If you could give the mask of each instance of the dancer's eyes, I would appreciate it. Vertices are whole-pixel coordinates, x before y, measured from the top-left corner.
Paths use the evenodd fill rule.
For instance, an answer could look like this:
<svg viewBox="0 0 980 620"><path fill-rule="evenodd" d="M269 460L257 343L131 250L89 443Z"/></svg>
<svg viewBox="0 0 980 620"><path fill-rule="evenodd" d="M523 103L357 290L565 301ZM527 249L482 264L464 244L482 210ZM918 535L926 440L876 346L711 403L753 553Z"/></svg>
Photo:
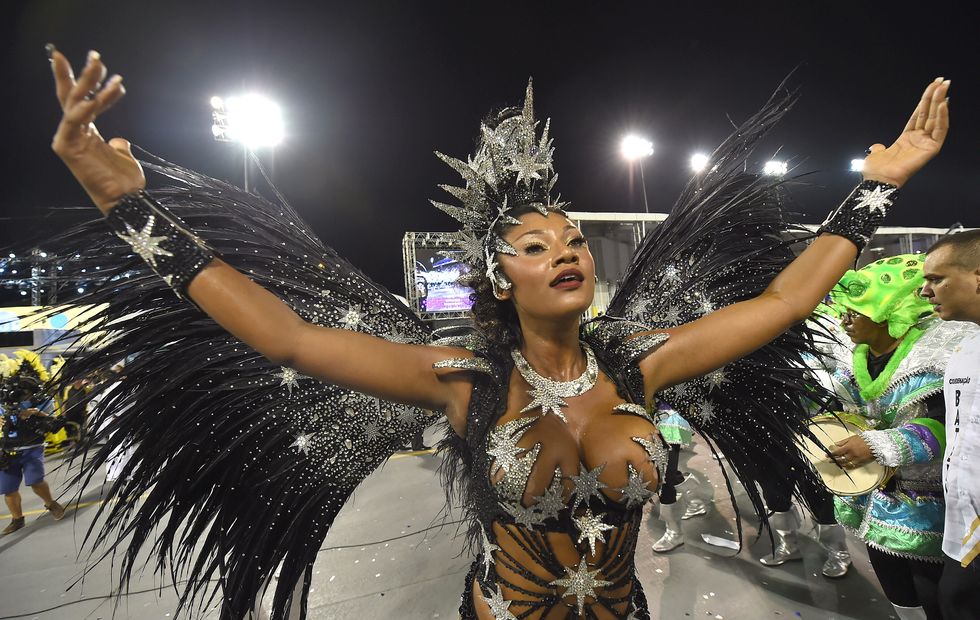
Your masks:
<svg viewBox="0 0 980 620"><path fill-rule="evenodd" d="M547 250L546 246L540 243L531 243L524 247L524 252L527 254L537 254Z"/></svg>
<svg viewBox="0 0 980 620"><path fill-rule="evenodd" d="M573 247L582 247L587 246L588 243L586 237L577 237L570 240L567 244Z"/></svg>

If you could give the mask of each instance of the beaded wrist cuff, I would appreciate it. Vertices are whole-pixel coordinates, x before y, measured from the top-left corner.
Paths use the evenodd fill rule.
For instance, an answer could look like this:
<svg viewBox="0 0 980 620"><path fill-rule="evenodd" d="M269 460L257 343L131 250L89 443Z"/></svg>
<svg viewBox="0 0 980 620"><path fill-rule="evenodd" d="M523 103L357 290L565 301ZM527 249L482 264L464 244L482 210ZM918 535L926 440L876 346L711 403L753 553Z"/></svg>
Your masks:
<svg viewBox="0 0 980 620"><path fill-rule="evenodd" d="M899 194L898 186L876 181L864 180L855 189L839 207L831 213L817 232L822 233L830 233L845 237L854 243L861 252L869 241Z"/></svg>
<svg viewBox="0 0 980 620"><path fill-rule="evenodd" d="M132 248L183 300L186 290L193 278L215 258L215 254L176 217L168 212L142 190L123 197L106 217L106 222L118 237L129 244Z"/></svg>

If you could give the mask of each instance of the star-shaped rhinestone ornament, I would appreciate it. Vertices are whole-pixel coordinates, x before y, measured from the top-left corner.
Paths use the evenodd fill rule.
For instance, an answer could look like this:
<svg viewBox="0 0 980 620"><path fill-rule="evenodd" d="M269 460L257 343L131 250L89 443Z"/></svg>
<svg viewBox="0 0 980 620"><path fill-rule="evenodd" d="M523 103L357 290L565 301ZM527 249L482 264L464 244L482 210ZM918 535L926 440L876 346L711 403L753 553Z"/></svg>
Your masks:
<svg viewBox="0 0 980 620"><path fill-rule="evenodd" d="M558 381L542 376L535 371L517 348L512 349L511 356L519 373L532 388L528 392L532 402L520 411L524 413L540 408L543 416L552 413L567 424L567 420L560 408L569 406L564 399L581 395L592 389L596 382L598 375L598 365L594 354L591 349L583 343L582 347L586 358L586 368L582 375L571 381Z"/></svg>
<svg viewBox="0 0 980 620"><path fill-rule="evenodd" d="M606 464L602 464L593 469L577 475L569 476L574 485L575 507L583 503L587 506L590 499L593 495L601 497L600 489L607 488L607 485L598 479Z"/></svg>
<svg viewBox="0 0 980 620"><path fill-rule="evenodd" d="M295 447L305 455L309 455L308 451L310 447L312 438L316 433L309 433L305 434L294 435L295 442L289 447Z"/></svg>
<svg viewBox="0 0 980 620"><path fill-rule="evenodd" d="M614 527L603 522L602 515L595 516L590 509L587 509L583 515L573 519L580 533L576 543L588 542L592 556L596 556L595 543L597 539L605 543L605 538L603 532L614 529Z"/></svg>
<svg viewBox="0 0 980 620"><path fill-rule="evenodd" d="M647 482L643 480L642 476L634 467L632 463L628 463L628 482L626 486L615 489L622 493L627 504L627 508L631 508L634 505L643 505L655 494L647 488Z"/></svg>
<svg viewBox="0 0 980 620"><path fill-rule="evenodd" d="M286 386L290 397L293 389L299 387L298 381L299 373L291 368L283 366L274 376L280 380L280 387Z"/></svg>
<svg viewBox="0 0 980 620"><path fill-rule="evenodd" d="M876 212L880 215L885 215L887 209L894 202L889 196L899 188L893 187L885 189L880 184L872 190L862 189L857 190L859 194L854 209L865 208L870 212Z"/></svg>
<svg viewBox="0 0 980 620"><path fill-rule="evenodd" d="M501 498L520 504L526 488L531 471L541 450L541 444L537 443L522 456L515 459L514 463L497 484L497 490Z"/></svg>
<svg viewBox="0 0 980 620"><path fill-rule="evenodd" d="M489 433L487 453L496 461L491 470L491 475L495 475L500 470L509 471L517 461L517 455L525 450L517 445L528 428L537 421L537 418L520 418L495 428Z"/></svg>
<svg viewBox="0 0 980 620"><path fill-rule="evenodd" d="M532 528L543 523L544 519L536 506L526 507L518 500L514 502L504 502L503 505L509 514L514 518L514 522L519 525L528 528Z"/></svg>
<svg viewBox="0 0 980 620"><path fill-rule="evenodd" d="M579 617L582 616L586 601L588 597L596 598L595 588L609 586L611 582L595 578L600 570L589 571L584 556L580 561L576 571L565 566L566 577L554 580L548 584L566 588L565 597L575 595Z"/></svg>
<svg viewBox="0 0 980 620"><path fill-rule="evenodd" d="M124 223L128 234L117 233L118 237L130 245L133 250L154 269L157 269L156 256L165 256L172 257L173 253L160 247L163 241L167 240L167 236L152 236L152 230L155 223L156 215L150 215L141 231L136 231L130 224Z"/></svg>
<svg viewBox="0 0 980 620"><path fill-rule="evenodd" d="M559 514L566 506L562 493L562 476L560 468L556 468L551 484L545 491L543 495L534 497L536 508L540 511L542 519L557 518Z"/></svg>
<svg viewBox="0 0 980 620"><path fill-rule="evenodd" d="M362 325L362 321L365 314L361 310L360 306L353 305L352 304L341 318L340 321L343 328L349 330L356 330Z"/></svg>
<svg viewBox="0 0 980 620"><path fill-rule="evenodd" d="M614 411L617 412L632 414L643 418L655 425L657 424L643 406L635 403L623 403L614 407Z"/></svg>
<svg viewBox="0 0 980 620"><path fill-rule="evenodd" d="M661 477L666 471L669 452L662 440L658 440L655 435L650 438L634 437L631 439L641 445L647 454L649 460L657 469Z"/></svg>
<svg viewBox="0 0 980 620"><path fill-rule="evenodd" d="M526 413L535 409L540 408L543 416L551 412L567 424L567 420L560 408L569 406L556 392L545 387L535 387L527 392L531 397L531 402L521 410L521 413Z"/></svg>
<svg viewBox="0 0 980 620"><path fill-rule="evenodd" d="M550 164L538 162L536 155L526 151L522 151L515 154L511 164L504 167L507 170L512 171L517 173L517 183L526 182L532 179L542 180L541 171L546 171L550 168Z"/></svg>
<svg viewBox="0 0 980 620"><path fill-rule="evenodd" d="M490 608L495 620L518 620L509 610L511 602L504 599L500 586L498 583L496 592L491 592L490 597L485 596L487 590L483 590L483 595L480 597L487 603Z"/></svg>
<svg viewBox="0 0 980 620"><path fill-rule="evenodd" d="M484 578L486 580L489 574L490 565L495 562L492 553L495 551L500 549L500 547L491 542L485 531L481 527L482 545L482 551L484 567L485 571Z"/></svg>

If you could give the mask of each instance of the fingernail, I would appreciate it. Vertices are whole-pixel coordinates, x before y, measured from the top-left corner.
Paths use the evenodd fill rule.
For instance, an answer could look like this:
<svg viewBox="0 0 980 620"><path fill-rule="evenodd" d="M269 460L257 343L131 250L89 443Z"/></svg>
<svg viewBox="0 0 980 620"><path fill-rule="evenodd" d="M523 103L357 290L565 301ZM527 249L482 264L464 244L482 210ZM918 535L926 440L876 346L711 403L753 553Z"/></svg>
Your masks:
<svg viewBox="0 0 980 620"><path fill-rule="evenodd" d="M47 57L49 61L53 59L53 54L56 49L55 45L51 43L47 43L45 46L45 50Z"/></svg>
<svg viewBox="0 0 980 620"><path fill-rule="evenodd" d="M87 64L90 64L100 58L100 53L94 50L89 50L87 57Z"/></svg>

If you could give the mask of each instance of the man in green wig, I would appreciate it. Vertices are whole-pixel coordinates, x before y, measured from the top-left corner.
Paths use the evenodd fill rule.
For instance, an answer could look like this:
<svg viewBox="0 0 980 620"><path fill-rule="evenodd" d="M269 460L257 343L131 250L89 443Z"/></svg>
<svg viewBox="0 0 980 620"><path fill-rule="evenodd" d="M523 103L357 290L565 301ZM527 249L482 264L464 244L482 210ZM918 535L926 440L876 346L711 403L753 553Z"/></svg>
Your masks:
<svg viewBox="0 0 980 620"><path fill-rule="evenodd" d="M923 255L908 254L881 259L857 271L848 271L832 293L833 302L844 309L843 328L855 346L850 356L838 356L837 379L846 387L852 400L844 408L865 417L869 430L840 442L832 454L844 468L858 467L874 460L896 471L888 481L864 496L835 498L835 510L838 521L867 545L871 563L884 591L901 620L941 619L936 588L942 573L942 542L944 506L941 478L941 460L945 446L943 376L950 353L972 329L968 324L945 323L934 315L931 305L919 295L923 282Z"/></svg>

